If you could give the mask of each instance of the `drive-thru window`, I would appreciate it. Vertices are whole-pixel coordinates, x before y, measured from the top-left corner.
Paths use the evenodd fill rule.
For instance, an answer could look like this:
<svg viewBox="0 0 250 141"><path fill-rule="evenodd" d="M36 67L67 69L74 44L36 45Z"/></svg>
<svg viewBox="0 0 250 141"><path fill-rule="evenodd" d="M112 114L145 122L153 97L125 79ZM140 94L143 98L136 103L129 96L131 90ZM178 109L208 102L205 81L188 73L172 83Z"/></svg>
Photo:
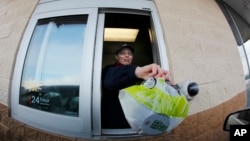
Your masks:
<svg viewBox="0 0 250 141"><path fill-rule="evenodd" d="M137 134L129 128L127 129L104 129L101 125L101 103L102 99L101 76L102 68L107 64L114 62L114 54L116 47L122 43L130 43L136 50L134 59L134 63L138 65L144 65L154 62L161 65L163 68L168 69L168 62L166 48L162 31L156 8L153 1L143 0L108 0L104 1L88 0L77 0L73 1L67 0L52 1L46 0L41 0L29 22L20 45L15 67L12 87L11 104L11 116L16 119L21 121L26 124L50 132L73 137L80 137L87 138L107 136L136 136ZM125 35L121 37L118 35Z"/></svg>

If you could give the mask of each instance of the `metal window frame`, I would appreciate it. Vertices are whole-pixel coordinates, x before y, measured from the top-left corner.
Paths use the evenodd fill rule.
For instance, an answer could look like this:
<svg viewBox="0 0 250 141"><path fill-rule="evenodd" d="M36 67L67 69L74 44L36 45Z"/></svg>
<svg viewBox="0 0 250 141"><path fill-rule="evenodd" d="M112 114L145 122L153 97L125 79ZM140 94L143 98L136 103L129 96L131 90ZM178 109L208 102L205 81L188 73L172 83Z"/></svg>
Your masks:
<svg viewBox="0 0 250 141"><path fill-rule="evenodd" d="M13 81L11 91L11 117L36 128L67 136L85 138L105 138L109 136L103 136L104 131L101 128L100 104L101 98L101 71L103 36L99 33L103 33L103 25L99 24L105 17L97 10L107 8L126 9L126 11L136 12L138 10L150 13L154 38L156 49L153 53L153 56L157 56L158 60L157 61L163 68L168 70L169 66L167 54L167 48L165 43L164 36L157 10L153 1L149 0L128 0L124 1L120 0L108 0L104 1L96 0L74 0L74 3L70 0L40 0L40 1L27 27L20 45L19 51L17 55L13 77ZM78 14L89 14L87 25L87 27L83 52L83 59L88 58L88 61L83 61L81 66L82 70L81 75L82 79L80 86L80 95L79 118L53 114L29 108L18 104L22 69L24 64L25 57L32 34L38 20L42 18L51 17L70 15L76 15ZM131 130L121 130L113 132L114 130L107 133L114 133L110 138L123 137L130 137L135 135L135 132L131 132ZM39 118L39 122L35 120ZM44 125L47 121L48 125Z"/></svg>
<svg viewBox="0 0 250 141"><path fill-rule="evenodd" d="M96 31L95 25L97 21L97 8L86 8L84 9L80 9L64 10L34 14L31 19L24 34L20 47L16 61L14 72L12 87L11 108L12 106L11 115L12 117L34 127L51 132L65 135L75 137L84 137L92 135L91 114L91 108L89 105L91 104L92 82L92 68L93 62L84 60L93 60L94 45L95 35L92 31ZM79 97L80 97L79 110L79 117L72 117L63 115L59 115L38 110L23 106L19 104L19 95L21 78L22 74L22 70L24 63L25 57L28 50L29 43L38 20L45 18L61 16L70 15L88 15L88 19L86 29L86 31L83 48L83 59L81 66L81 77L85 79L81 79ZM87 70L85 66L89 66Z"/></svg>
<svg viewBox="0 0 250 141"><path fill-rule="evenodd" d="M93 114L93 134L102 138L112 138L131 137L135 137L142 136L130 129L102 129L101 126L101 117L100 113L101 109L100 110L101 95L102 91L101 90L101 65L102 67L103 38L105 13L124 13L144 15L149 15L151 18L151 27L154 36L152 45L155 49L152 49L153 56L155 57L154 61L160 65L165 69L169 70L169 66L167 54L167 49L165 45L165 42L159 17L156 8L153 3L150 4L140 9L132 9L132 10L125 7L113 8L101 8L100 7L98 16L99 18L98 20L96 42L94 63L95 69L94 67L93 86L93 100L92 104L93 110L92 116ZM98 113L95 112L98 111Z"/></svg>

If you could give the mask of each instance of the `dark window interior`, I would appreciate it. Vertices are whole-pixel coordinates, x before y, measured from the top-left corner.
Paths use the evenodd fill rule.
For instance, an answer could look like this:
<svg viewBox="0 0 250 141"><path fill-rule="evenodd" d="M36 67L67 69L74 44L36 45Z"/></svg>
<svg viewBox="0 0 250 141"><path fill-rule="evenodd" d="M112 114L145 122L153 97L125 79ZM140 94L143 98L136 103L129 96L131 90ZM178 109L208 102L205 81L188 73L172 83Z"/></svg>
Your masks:
<svg viewBox="0 0 250 141"><path fill-rule="evenodd" d="M135 50L134 54L133 63L134 64L140 66L141 66L152 63L153 59L151 43L149 32L150 28L151 28L150 23L150 16L142 15L131 14L111 13L106 13L105 16L105 28L132 28L139 29L139 31L135 41L133 42L125 42L121 41L117 42L109 41L104 41L103 54L103 60L102 67L106 66L105 65L114 63L115 59L115 51L117 47L118 46L124 43L127 43L133 46ZM125 128L123 127L118 127L118 129L121 128ZM106 113L104 114L108 114L110 113Z"/></svg>
<svg viewBox="0 0 250 141"><path fill-rule="evenodd" d="M109 14L105 14L105 27L109 27L130 28L134 28L139 29L139 32L135 41L136 42L126 42L134 47L135 51L134 55L133 64L141 66L152 63L153 62L152 51L149 33L150 25L150 18L151 17L142 15L127 14L107 13ZM114 56L116 47L124 43L125 42L105 42L104 40L103 57L103 66L114 62L115 61L115 57Z"/></svg>

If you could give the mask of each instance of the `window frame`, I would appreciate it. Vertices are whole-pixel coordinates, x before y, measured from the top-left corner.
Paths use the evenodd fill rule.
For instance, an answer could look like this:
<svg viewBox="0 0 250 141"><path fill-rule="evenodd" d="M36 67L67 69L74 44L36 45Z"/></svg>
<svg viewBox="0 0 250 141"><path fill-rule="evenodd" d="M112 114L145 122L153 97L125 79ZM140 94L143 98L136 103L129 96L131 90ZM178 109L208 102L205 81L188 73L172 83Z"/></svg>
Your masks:
<svg viewBox="0 0 250 141"><path fill-rule="evenodd" d="M101 78L103 52L104 32L104 26L105 14L108 13L130 13L141 15L146 15L150 16L151 21L150 21L153 37L154 37L151 42L152 44L152 53L154 58L154 62L159 64L162 67L167 70L169 70L169 65L167 55L167 51L161 26L160 21L157 14L156 9L154 6L155 5L151 5L146 8L134 10L131 10L126 8L118 10L119 9L99 9L97 29L96 44L95 48L94 61L95 59L94 63L93 86L93 97L92 101L93 121L93 134L95 135L112 136L116 135L123 136L141 136L131 129L102 129L101 124L101 107L100 109L101 103L101 97L102 93L101 88L101 82L100 78ZM137 10L141 10L142 11L137 11ZM98 111L99 113L95 112Z"/></svg>
<svg viewBox="0 0 250 141"><path fill-rule="evenodd" d="M97 21L97 8L85 8L83 9L79 9L63 10L51 12L39 13L34 14L30 21L24 34L23 39L20 45L20 49L16 60L16 64L14 72L12 87L12 91L11 104L12 108L11 113L12 117L25 123L33 126L37 128L56 133L63 134L69 136L80 137L84 137L91 134L92 125L91 124L91 109L89 105L91 104L92 83L92 62L83 60L92 60L93 56L95 35L92 31L96 30L94 25ZM73 15L79 15L79 14L83 15L88 14L88 19L86 27L85 36L82 55L83 59L81 66L81 78L85 79L81 79L79 97L81 102L79 102L79 117L72 117L63 115L59 115L42 111L35 109L30 108L19 104L19 95L21 79L22 74L22 70L24 63L26 54L28 50L30 40L32 36L34 30L39 19L62 16ZM87 70L84 66L89 66ZM40 117L46 117L45 119Z"/></svg>
<svg viewBox="0 0 250 141"><path fill-rule="evenodd" d="M143 0L136 0L138 1L130 0L125 1L119 0L110 0L106 1L92 0L75 0L74 2L63 0L40 0L38 5L27 26L25 32L21 41L14 68L12 85L11 90L11 115L13 118L33 127L54 133L60 134L65 136L85 138L101 138L105 136L105 132L101 127L101 79L103 40L103 31L104 23L99 21L104 21L105 16L97 10L108 8L125 9L132 12L137 10L149 12L151 17L152 32L155 37L152 42L156 50L152 52L156 59L154 61L160 64L165 69L169 70L169 66L167 54L167 49L162 28L157 10L153 1ZM81 65L82 72L81 73L81 78L79 97L80 95L79 108L79 117L71 117L63 115L58 115L41 111L20 105L19 102L19 93L23 66L25 58L29 45L32 34L39 19L59 16L76 15L78 14L89 14L84 42L83 53L83 59L87 57L89 61L83 61ZM112 134L112 138L124 136L132 136L139 135L129 130L121 130L114 132L112 131L106 133ZM30 118L28 113L33 113ZM83 98L84 93L88 94ZM33 120L41 118L39 121ZM44 125L47 121L48 125Z"/></svg>

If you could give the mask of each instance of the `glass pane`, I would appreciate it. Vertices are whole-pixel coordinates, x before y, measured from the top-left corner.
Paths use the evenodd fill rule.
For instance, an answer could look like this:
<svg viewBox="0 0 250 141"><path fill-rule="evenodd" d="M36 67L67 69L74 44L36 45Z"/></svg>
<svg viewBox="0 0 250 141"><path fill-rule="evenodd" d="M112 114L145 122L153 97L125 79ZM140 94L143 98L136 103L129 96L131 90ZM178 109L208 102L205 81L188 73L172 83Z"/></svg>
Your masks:
<svg viewBox="0 0 250 141"><path fill-rule="evenodd" d="M79 100L79 90L83 43L87 20L87 16L81 15L77 16L74 16L51 18L39 20L34 31L27 53L22 74L19 103L28 107L44 111L60 114L74 116L78 116Z"/></svg>

